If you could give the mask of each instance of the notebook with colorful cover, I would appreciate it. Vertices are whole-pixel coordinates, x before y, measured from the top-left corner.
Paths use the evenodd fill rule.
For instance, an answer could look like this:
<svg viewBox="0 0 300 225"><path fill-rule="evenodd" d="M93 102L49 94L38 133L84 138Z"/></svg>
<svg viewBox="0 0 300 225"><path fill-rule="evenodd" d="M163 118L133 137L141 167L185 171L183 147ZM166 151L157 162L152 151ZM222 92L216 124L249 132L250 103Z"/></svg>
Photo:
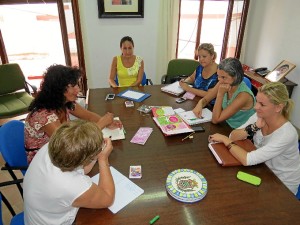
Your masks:
<svg viewBox="0 0 300 225"><path fill-rule="evenodd" d="M167 136L184 133L193 132L193 131L190 126L183 121L177 114L175 114L174 110L170 107L162 106L164 107L153 107L152 109L153 115L153 119L165 136Z"/></svg>
<svg viewBox="0 0 300 225"><path fill-rule="evenodd" d="M190 125L194 125L211 121L212 119L212 113L209 109L205 108L202 111L202 117L198 118L197 118L193 112L194 111L186 111L178 113L178 114L186 123Z"/></svg>
<svg viewBox="0 0 300 225"><path fill-rule="evenodd" d="M211 151L215 157L219 164L220 164L223 166L237 166L242 165L230 152L227 148L223 143L209 143L209 145L208 146ZM243 139L245 140L240 140L233 142L244 149L248 152L255 150L256 148L252 142L248 139Z"/></svg>

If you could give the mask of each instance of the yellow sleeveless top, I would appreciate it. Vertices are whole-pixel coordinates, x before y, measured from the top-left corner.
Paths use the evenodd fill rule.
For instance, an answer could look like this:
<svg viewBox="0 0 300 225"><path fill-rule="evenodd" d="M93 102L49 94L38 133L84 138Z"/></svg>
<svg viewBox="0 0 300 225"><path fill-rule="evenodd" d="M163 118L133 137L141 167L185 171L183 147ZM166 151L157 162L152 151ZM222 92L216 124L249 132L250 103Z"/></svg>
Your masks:
<svg viewBox="0 0 300 225"><path fill-rule="evenodd" d="M118 80L119 86L124 87L131 86L137 79L138 73L141 66L142 59L140 56L136 56L135 62L134 62L133 66L129 68L125 67L124 66L121 59L121 56L117 56L117 70Z"/></svg>

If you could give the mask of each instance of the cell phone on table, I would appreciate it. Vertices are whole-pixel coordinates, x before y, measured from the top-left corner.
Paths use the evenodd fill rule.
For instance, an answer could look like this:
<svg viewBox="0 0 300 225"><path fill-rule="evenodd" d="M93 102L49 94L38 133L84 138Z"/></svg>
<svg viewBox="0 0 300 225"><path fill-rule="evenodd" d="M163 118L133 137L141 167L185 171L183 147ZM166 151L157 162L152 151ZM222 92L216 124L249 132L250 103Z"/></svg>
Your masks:
<svg viewBox="0 0 300 225"><path fill-rule="evenodd" d="M107 94L105 100L113 100L115 98L115 94Z"/></svg>
<svg viewBox="0 0 300 225"><path fill-rule="evenodd" d="M181 103L187 100L186 98L181 97L176 99L176 103Z"/></svg>
<svg viewBox="0 0 300 225"><path fill-rule="evenodd" d="M196 132L205 132L205 131L204 127L200 126L191 126L192 129Z"/></svg>

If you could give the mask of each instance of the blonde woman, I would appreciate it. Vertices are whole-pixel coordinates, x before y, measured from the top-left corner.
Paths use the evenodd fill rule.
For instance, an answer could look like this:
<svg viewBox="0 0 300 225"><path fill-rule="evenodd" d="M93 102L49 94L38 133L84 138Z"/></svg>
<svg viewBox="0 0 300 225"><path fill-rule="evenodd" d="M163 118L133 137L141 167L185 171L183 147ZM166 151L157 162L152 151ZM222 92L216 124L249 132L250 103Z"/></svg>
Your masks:
<svg viewBox="0 0 300 225"><path fill-rule="evenodd" d="M89 208L107 208L113 203L115 195L115 187L110 168L108 159L113 147L110 139L104 139L101 130L95 123L81 120L75 120L61 125L50 138L50 142L41 148L35 156L26 173L24 180L24 214L25 224L73 224L77 213L80 207ZM97 162L100 174L98 184L93 183L91 178L87 175Z"/></svg>
<svg viewBox="0 0 300 225"><path fill-rule="evenodd" d="M180 85L185 91L190 92L198 96L203 97L206 95L209 90L210 89L214 87L218 81L217 70L217 65L215 61L216 57L216 53L212 44L208 43L204 43L200 45L199 46L197 50L200 64L193 73L193 74L185 79L181 80ZM192 88L189 84L193 84Z"/></svg>
<svg viewBox="0 0 300 225"><path fill-rule="evenodd" d="M259 88L257 95L255 108L256 112L256 116L252 116L246 123L243 129L239 129L235 130L231 133L230 138L220 134L214 134L209 137L209 141L223 142L227 147L231 154L241 162L245 166L255 165L264 162L292 192L296 195L298 191L300 182L300 159L298 147L298 135L296 130L293 125L289 122L289 118L293 103L289 97L287 89L285 85L279 82L270 82ZM257 149L249 153L240 147L235 145L233 141L247 138L248 136L252 137L255 145Z"/></svg>

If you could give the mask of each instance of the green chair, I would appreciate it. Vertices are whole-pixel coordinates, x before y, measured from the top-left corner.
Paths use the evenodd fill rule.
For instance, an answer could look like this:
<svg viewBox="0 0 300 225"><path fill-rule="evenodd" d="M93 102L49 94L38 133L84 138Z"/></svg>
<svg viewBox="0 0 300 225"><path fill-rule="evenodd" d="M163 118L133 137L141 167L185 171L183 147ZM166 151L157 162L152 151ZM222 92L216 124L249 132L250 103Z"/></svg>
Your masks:
<svg viewBox="0 0 300 225"><path fill-rule="evenodd" d="M194 60L190 59L174 59L168 62L167 74L163 75L161 79L161 84L168 84L172 83L177 80L180 79L180 76L190 76L200 64L199 61Z"/></svg>
<svg viewBox="0 0 300 225"><path fill-rule="evenodd" d="M0 119L12 117L24 114L28 112L28 107L33 99L33 95L36 94L36 87L32 86L28 83L26 81L22 71L19 65L15 63L10 64L6 64L0 65Z"/></svg>

